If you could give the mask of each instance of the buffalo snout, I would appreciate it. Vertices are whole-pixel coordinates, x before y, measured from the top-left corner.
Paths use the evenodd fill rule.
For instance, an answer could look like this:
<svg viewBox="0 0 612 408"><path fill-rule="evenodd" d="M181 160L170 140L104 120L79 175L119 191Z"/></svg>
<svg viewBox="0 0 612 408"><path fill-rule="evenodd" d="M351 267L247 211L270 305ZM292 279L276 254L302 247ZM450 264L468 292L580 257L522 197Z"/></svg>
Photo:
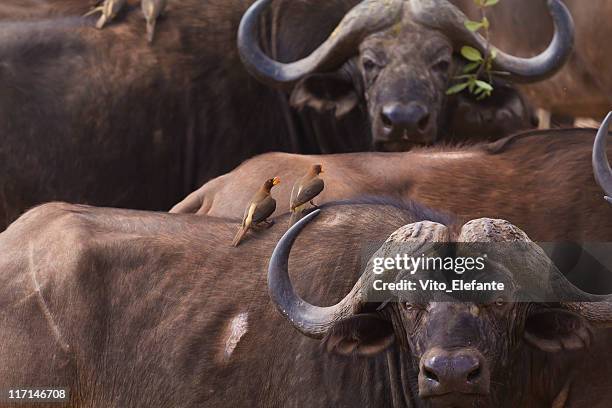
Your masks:
<svg viewBox="0 0 612 408"><path fill-rule="evenodd" d="M434 142L435 134L435 129L432 125L431 114L429 109L426 105L416 102L405 103L390 103L383 106L380 114L384 132L389 141L404 140L428 144Z"/></svg>
<svg viewBox="0 0 612 408"><path fill-rule="evenodd" d="M424 354L420 362L420 369L418 381L420 398L426 398L446 396L447 398L454 395L458 400L465 400L466 395L485 395L489 393L490 381L490 373L485 359L479 351L472 349L462 349L446 350L438 348L433 348Z"/></svg>

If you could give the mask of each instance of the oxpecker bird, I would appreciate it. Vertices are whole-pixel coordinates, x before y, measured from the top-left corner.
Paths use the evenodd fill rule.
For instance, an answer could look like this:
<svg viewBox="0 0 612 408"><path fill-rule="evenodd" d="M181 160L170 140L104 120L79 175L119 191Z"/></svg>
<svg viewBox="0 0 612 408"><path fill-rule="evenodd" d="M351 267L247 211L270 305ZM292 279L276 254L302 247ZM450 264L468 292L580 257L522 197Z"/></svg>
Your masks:
<svg viewBox="0 0 612 408"><path fill-rule="evenodd" d="M102 29L106 24L116 17L119 12L126 4L127 0L105 0L103 4L93 9L84 15L88 16L98 12L102 13L100 17L96 24L97 29Z"/></svg>
<svg viewBox="0 0 612 408"><path fill-rule="evenodd" d="M324 188L324 181L318 176L323 172L321 164L317 164L312 166L306 174L294 184L291 194L290 202L291 220L291 226L300 219L303 211L308 203L315 207L314 198L320 194Z"/></svg>
<svg viewBox="0 0 612 408"><path fill-rule="evenodd" d="M147 36L148 41L151 43L154 38L156 22L158 18L163 12L166 6L167 0L141 0L142 11L146 20Z"/></svg>
<svg viewBox="0 0 612 408"><path fill-rule="evenodd" d="M267 218L272 215L276 208L276 200L271 195L271 189L276 185L280 183L280 179L277 177L267 180L252 198L247 207L244 214L241 226L234 239L232 244L236 247L240 242L250 228L258 228L262 224L267 227L271 226L273 222L267 221Z"/></svg>

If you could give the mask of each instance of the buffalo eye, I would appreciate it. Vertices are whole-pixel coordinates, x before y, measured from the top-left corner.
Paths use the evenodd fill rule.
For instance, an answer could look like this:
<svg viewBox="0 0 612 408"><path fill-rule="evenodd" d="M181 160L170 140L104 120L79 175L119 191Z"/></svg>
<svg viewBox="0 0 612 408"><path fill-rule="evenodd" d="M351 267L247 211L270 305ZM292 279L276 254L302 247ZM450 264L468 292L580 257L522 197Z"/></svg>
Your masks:
<svg viewBox="0 0 612 408"><path fill-rule="evenodd" d="M405 311L410 312L420 312L424 311L426 308L425 304L410 302L404 302L402 305Z"/></svg>
<svg viewBox="0 0 612 408"><path fill-rule="evenodd" d="M364 72L364 76L366 81L368 85L371 85L377 78L382 68L380 63L372 57L365 54L362 58L362 65Z"/></svg>

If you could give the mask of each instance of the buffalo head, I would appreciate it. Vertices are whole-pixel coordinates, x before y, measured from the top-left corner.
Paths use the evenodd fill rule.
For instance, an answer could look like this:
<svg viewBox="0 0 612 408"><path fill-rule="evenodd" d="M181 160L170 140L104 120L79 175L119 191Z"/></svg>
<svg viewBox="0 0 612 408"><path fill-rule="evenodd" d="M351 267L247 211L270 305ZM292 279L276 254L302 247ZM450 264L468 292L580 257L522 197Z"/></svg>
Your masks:
<svg viewBox="0 0 612 408"><path fill-rule="evenodd" d="M506 221L485 219L471 221L456 232L441 224L426 221L408 225L393 233L374 256L396 254L397 245L409 244L414 256L439 254L452 248L453 256L464 257L473 252L473 244L495 244L508 242L520 249L509 258L506 253L492 250L487 261L490 273L507 286L503 294L489 293L477 301L460 298L449 299L444 292L441 298L424 298L420 295L397 297L391 302L374 299L374 281L382 275L374 275L371 259L364 273L346 297L334 306L320 307L307 303L295 293L288 275L288 260L291 247L299 232L317 213L309 215L289 230L277 245L270 262L268 280L270 296L279 310L299 331L308 336L322 339L329 352L369 356L382 352L395 343L403 361L411 367L417 379L415 387L420 399L429 407L521 406L517 389L508 386L534 370L535 353L546 362L546 356L565 350L579 353L590 346L593 326L612 327L612 296L596 296L580 291L562 276L542 249L529 240L525 233ZM523 294L526 287L534 288L546 301L528 300ZM541 373L547 388L556 382L557 365L548 378ZM398 270L392 269L384 272L392 281L396 281Z"/></svg>
<svg viewBox="0 0 612 408"><path fill-rule="evenodd" d="M457 55L462 46L471 45L484 53L487 48L486 40L464 27L465 15L447 0L364 0L348 12L329 38L307 57L293 63L281 63L270 58L262 50L258 42L258 23L260 15L272 0L257 0L243 17L238 34L238 46L242 60L249 72L264 83L291 90L291 103L296 107L310 106L320 111L327 110L335 111L336 116L341 116L365 102L369 116L374 144L396 143L400 141L429 144L435 141L445 124L446 91L454 74L459 71L463 64ZM548 4L555 26L555 34L548 48L539 55L531 58L517 58L498 50L494 63L495 70L507 72L510 82L535 82L550 77L562 67L573 49L574 30L571 15L560 0L549 0Z"/></svg>

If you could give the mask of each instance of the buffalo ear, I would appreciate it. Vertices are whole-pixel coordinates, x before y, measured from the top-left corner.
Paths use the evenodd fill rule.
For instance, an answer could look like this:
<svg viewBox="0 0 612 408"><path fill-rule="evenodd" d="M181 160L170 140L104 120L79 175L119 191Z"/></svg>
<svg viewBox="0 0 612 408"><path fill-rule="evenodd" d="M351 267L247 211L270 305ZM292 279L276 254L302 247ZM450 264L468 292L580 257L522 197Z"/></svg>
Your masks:
<svg viewBox="0 0 612 408"><path fill-rule="evenodd" d="M343 320L335 324L329 331L323 340L323 344L328 352L336 353L342 355L350 355L354 354L367 357L375 355L384 351L394 343L395 337L392 324L388 321L384 320L377 315L373 314L360 314Z"/></svg>
<svg viewBox="0 0 612 408"><path fill-rule="evenodd" d="M545 352L553 353L565 350L572 351L588 348L591 342L592 336L591 328L585 320L580 316L574 313L560 309L542 309L530 315L526 322L524 338L527 343Z"/></svg>
<svg viewBox="0 0 612 408"><path fill-rule="evenodd" d="M353 110L359 104L360 98L349 75L343 70L338 71L329 73L317 73L309 75L301 79L295 86L292 92L290 100L291 105L296 108L301 109L308 106L320 112L333 111L338 119Z"/></svg>

